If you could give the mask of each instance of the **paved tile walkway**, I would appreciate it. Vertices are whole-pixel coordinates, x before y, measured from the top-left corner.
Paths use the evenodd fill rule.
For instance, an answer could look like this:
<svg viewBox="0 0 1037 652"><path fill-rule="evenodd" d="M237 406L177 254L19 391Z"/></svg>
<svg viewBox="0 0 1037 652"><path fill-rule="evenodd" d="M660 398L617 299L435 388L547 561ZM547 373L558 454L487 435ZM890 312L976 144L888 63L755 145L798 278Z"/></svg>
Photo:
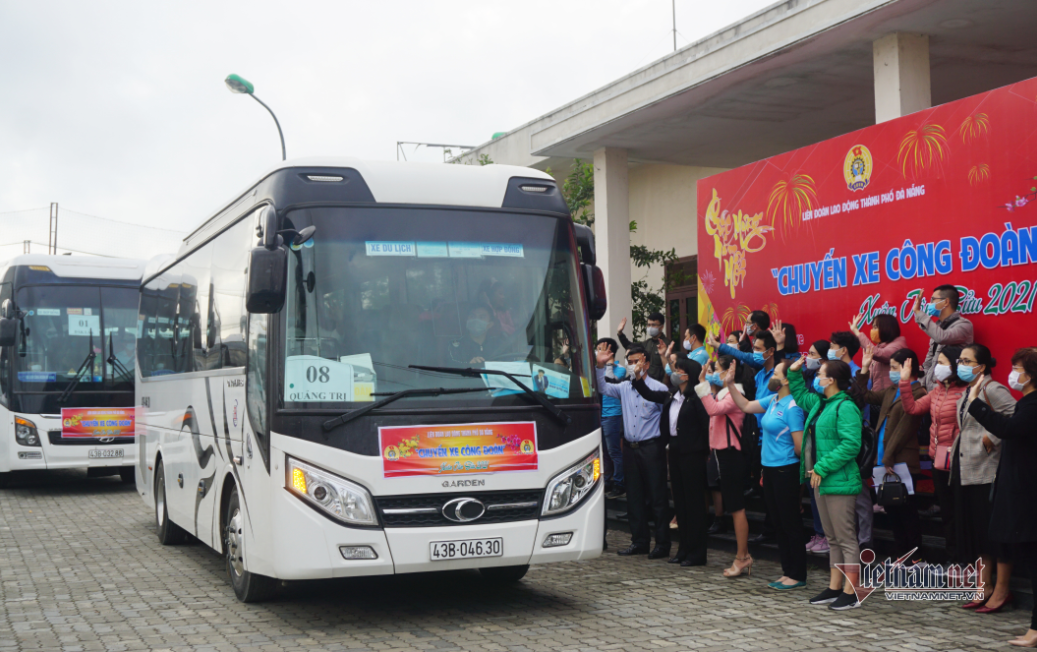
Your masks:
<svg viewBox="0 0 1037 652"><path fill-rule="evenodd" d="M954 604L886 602L875 595L861 609L840 613L808 605L805 599L822 588L826 577L812 571L808 590L778 595L765 584L780 574L774 563L759 562L752 577L727 580L719 574L730 555L715 552L708 567L681 570L657 560L618 558L613 551L627 540L621 532L610 533L612 550L597 560L536 567L514 588L491 590L472 572L292 584L276 601L258 605L239 604L226 582L221 557L199 544L165 548L156 541L151 514L132 489L111 478L87 479L84 474L68 472L28 479L0 493L0 652L27 651L147 650L279 652L293 650L478 650L506 652L588 650L867 650L975 650L1010 647L1003 642L1027 630L1028 614L1020 610L986 617L965 612Z"/></svg>

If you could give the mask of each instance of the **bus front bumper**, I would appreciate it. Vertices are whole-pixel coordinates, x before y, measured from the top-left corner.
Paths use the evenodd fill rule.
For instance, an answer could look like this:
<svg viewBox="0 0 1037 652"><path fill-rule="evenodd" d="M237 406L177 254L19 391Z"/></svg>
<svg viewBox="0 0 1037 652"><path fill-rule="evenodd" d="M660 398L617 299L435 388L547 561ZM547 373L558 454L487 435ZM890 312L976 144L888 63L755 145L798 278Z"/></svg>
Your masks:
<svg viewBox="0 0 1037 652"><path fill-rule="evenodd" d="M272 556L273 568L254 569L285 580L293 580L425 572L510 566L589 559L600 556L604 537L604 488L600 486L571 512L551 519L441 527L397 528L356 528L343 526L319 513L286 490L278 491L272 515L276 524L273 529ZM501 556L433 561L431 543L489 539L502 538ZM377 557L373 559L346 559L343 548L368 547ZM543 547L549 535L572 533L566 545Z"/></svg>

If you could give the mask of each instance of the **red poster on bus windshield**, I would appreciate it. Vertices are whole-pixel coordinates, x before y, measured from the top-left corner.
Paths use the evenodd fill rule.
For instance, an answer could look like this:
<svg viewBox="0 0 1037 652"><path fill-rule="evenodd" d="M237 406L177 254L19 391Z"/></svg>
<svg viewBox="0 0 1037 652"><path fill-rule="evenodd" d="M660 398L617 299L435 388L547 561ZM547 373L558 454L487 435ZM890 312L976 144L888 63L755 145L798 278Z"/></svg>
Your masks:
<svg viewBox="0 0 1037 652"><path fill-rule="evenodd" d="M385 427L379 428L380 448L382 452L384 478L419 475L443 475L516 471L535 471L538 467L536 432L536 422L455 424L446 425Z"/></svg>
<svg viewBox="0 0 1037 652"><path fill-rule="evenodd" d="M1010 369L1007 363L1016 347L1032 345L1033 308L1037 283L1037 81L1032 79L866 128L698 181L698 257L700 322L716 335L742 328L751 310L760 309L797 327L804 352L813 340L828 339L833 331L846 330L852 316L865 313L867 323L883 312L897 317L912 349L924 358L929 340L913 321L911 310L914 297L921 296L923 306L936 286L949 283L958 286L961 312L975 324L975 340L988 346L1001 362L992 375L1003 383Z"/></svg>

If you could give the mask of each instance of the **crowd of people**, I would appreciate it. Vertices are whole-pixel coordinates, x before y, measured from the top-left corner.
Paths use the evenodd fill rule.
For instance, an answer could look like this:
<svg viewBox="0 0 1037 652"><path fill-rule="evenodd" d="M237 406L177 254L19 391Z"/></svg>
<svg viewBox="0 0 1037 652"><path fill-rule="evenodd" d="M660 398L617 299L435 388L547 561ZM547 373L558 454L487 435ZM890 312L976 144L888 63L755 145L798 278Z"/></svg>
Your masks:
<svg viewBox="0 0 1037 652"><path fill-rule="evenodd" d="M867 327L863 314L851 319L847 328L800 351L795 327L754 310L742 330L727 335L723 342L694 323L677 343L666 338L664 315L647 315L647 339L632 343L625 335L626 318L618 326L616 339L602 338L596 344L597 381L601 394L607 497L626 497L632 541L618 555L643 555L683 566L706 565L709 534L732 522L737 550L724 578L752 575L747 496L762 491L769 538L778 544L782 574L767 586L782 592L806 587L808 552L829 553L829 586L808 601L838 611L858 608L857 576L836 565L859 563L861 549L872 547L874 513L884 512L893 535L892 551L904 568L925 567L921 521L916 486L931 476L949 558L963 568L982 560L976 600L960 606L981 614L996 613L1014 600L1008 587L1014 564L1027 570L1034 587L1037 582L1037 380L1037 347L1021 348L1013 355L1006 386L993 379L996 362L987 346L974 340L973 324L958 311L959 292L954 285L940 285L926 302L914 298L913 321L930 339L925 352L911 350L895 316L877 315ZM1037 607L1028 632L1010 643L1037 648ZM809 494L814 532L804 532L804 499ZM676 527L680 544L672 555L671 530ZM1023 394L1018 402L1008 387Z"/></svg>

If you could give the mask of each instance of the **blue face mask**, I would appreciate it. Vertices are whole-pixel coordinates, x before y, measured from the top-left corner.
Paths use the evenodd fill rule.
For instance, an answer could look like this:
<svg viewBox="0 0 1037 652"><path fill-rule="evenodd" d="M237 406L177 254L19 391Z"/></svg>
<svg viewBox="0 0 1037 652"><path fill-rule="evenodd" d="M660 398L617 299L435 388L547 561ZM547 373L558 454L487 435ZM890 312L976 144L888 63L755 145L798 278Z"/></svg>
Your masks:
<svg viewBox="0 0 1037 652"><path fill-rule="evenodd" d="M925 310L928 315L933 317L937 317L941 313L940 309L936 308L935 303L931 302L926 305Z"/></svg>
<svg viewBox="0 0 1037 652"><path fill-rule="evenodd" d="M717 387L721 387L723 384L720 378L720 373L712 373L706 375L706 380L711 384Z"/></svg>
<svg viewBox="0 0 1037 652"><path fill-rule="evenodd" d="M957 374L960 379L966 382L972 382L976 377L973 367L964 366L959 364L957 368Z"/></svg>
<svg viewBox="0 0 1037 652"><path fill-rule="evenodd" d="M899 383L901 379L901 372L890 371L889 376L890 380L894 385Z"/></svg>
<svg viewBox="0 0 1037 652"><path fill-rule="evenodd" d="M820 394L824 394L824 387L821 386L818 377L815 377L812 384L814 391Z"/></svg>
<svg viewBox="0 0 1037 652"><path fill-rule="evenodd" d="M672 371L670 366L668 362L667 365L665 367L665 371L666 375L670 375L672 372Z"/></svg>
<svg viewBox="0 0 1037 652"><path fill-rule="evenodd" d="M761 352L754 351L752 355L753 355L753 359L755 364L762 366L765 362L765 358L763 353Z"/></svg>
<svg viewBox="0 0 1037 652"><path fill-rule="evenodd" d="M827 353L827 358L830 360L840 360L840 355L836 353L834 348L830 348Z"/></svg>

